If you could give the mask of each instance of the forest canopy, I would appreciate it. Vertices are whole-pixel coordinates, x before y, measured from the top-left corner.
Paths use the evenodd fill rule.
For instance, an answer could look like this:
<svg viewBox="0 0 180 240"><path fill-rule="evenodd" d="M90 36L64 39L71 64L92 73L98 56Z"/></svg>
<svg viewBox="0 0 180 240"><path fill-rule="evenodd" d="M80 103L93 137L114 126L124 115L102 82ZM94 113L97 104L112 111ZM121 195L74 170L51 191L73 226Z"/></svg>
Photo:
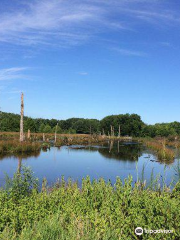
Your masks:
<svg viewBox="0 0 180 240"><path fill-rule="evenodd" d="M159 123L154 125L150 125L146 124L142 121L140 116L136 114L121 114L117 115L113 115L107 116L101 120L93 119L75 118L71 118L66 120L48 119L36 118L36 119L29 117L24 117L24 129L27 133L28 129L32 132L41 133L54 133L57 125L57 133L64 133L93 134L111 134L111 129L113 126L114 135L118 137L119 131L119 125L120 129L121 136L147 137L164 136L175 136L180 135L180 122L164 123ZM20 124L20 115L11 113L1 112L0 117L0 132L19 132Z"/></svg>

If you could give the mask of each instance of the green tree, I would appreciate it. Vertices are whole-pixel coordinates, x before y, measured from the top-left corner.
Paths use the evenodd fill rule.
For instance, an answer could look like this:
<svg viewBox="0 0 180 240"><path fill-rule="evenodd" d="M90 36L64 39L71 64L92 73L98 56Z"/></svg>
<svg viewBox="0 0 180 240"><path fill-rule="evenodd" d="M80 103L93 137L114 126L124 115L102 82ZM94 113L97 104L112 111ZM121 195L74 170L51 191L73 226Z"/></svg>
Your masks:
<svg viewBox="0 0 180 240"><path fill-rule="evenodd" d="M141 118L139 115L135 114L122 114L120 115L114 115L108 116L102 119L100 123L101 127L101 132L104 128L104 130L107 135L109 131L110 134L111 126L115 127L114 128L114 132L117 137L119 129L119 124L121 127L121 135L123 136L127 135L132 136L137 136L135 137L141 136L142 130L144 125L145 125L141 119Z"/></svg>
<svg viewBox="0 0 180 240"><path fill-rule="evenodd" d="M29 118L25 120L24 125L25 131L28 131L28 129L32 132L37 132L37 128L38 129L36 124L35 123L34 119L30 118Z"/></svg>
<svg viewBox="0 0 180 240"><path fill-rule="evenodd" d="M42 133L43 133L45 128L45 124L43 123L42 123L39 128L39 132Z"/></svg>
<svg viewBox="0 0 180 240"><path fill-rule="evenodd" d="M62 132L62 128L61 130L60 126L55 126L53 129L54 134L56 130L56 133L61 134Z"/></svg>
<svg viewBox="0 0 180 240"><path fill-rule="evenodd" d="M46 125L44 129L44 133L51 133L52 131L51 127L48 125Z"/></svg>
<svg viewBox="0 0 180 240"><path fill-rule="evenodd" d="M150 136L148 137L163 136L167 137L170 136L175 136L180 135L180 122L164 123L160 123L153 125L148 125L144 123L139 115L135 114L121 114L119 115L114 115L108 116L104 118L100 121L96 119L71 118L66 120L46 119L39 118L35 119L28 117L24 116L24 127L26 132L29 128L33 132L55 132L54 127L58 124L59 128L58 129L58 133L64 132L69 133L96 133L105 131L106 135L111 132L110 131L111 124L114 128L114 132L117 137L120 124L121 128L121 135L124 136L126 135L139 137L140 136ZM0 131L11 132L19 132L20 124L20 115L16 114L1 112L0 117Z"/></svg>

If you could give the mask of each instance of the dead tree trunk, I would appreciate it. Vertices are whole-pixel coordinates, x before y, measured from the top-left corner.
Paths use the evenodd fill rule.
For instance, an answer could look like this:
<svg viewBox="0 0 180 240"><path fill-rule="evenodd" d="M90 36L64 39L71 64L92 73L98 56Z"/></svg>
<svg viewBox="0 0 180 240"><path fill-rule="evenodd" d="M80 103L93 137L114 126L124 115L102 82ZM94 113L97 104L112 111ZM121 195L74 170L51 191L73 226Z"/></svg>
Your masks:
<svg viewBox="0 0 180 240"><path fill-rule="evenodd" d="M111 136L112 138L113 129L112 124L111 127Z"/></svg>
<svg viewBox="0 0 180 240"><path fill-rule="evenodd" d="M55 129L55 144L57 140L57 132L58 122Z"/></svg>
<svg viewBox="0 0 180 240"><path fill-rule="evenodd" d="M43 132L43 142L45 142L45 134Z"/></svg>
<svg viewBox="0 0 180 240"><path fill-rule="evenodd" d="M118 142L118 154L119 152L119 140Z"/></svg>
<svg viewBox="0 0 180 240"><path fill-rule="evenodd" d="M21 97L21 111L20 126L20 142L23 142L24 140L23 128L23 124L24 110L24 95L22 92Z"/></svg>
<svg viewBox="0 0 180 240"><path fill-rule="evenodd" d="M113 141L114 140L110 141L109 154L112 150L113 146Z"/></svg>
<svg viewBox="0 0 180 240"><path fill-rule="evenodd" d="M103 136L105 136L105 132L103 128Z"/></svg>
<svg viewBox="0 0 180 240"><path fill-rule="evenodd" d="M121 129L119 124L119 131L118 135L120 138L121 134Z"/></svg>
<svg viewBox="0 0 180 240"><path fill-rule="evenodd" d="M92 128L90 124L90 137L92 134Z"/></svg>
<svg viewBox="0 0 180 240"><path fill-rule="evenodd" d="M27 138L30 139L30 137L31 133L29 129L28 130L28 134Z"/></svg>

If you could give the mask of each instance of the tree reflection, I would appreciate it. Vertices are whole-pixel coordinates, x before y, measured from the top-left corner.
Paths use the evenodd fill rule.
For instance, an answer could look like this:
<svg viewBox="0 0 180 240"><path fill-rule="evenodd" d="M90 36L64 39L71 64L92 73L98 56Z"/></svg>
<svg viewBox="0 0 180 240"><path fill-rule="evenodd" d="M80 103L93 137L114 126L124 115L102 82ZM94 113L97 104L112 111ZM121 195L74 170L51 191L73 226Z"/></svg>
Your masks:
<svg viewBox="0 0 180 240"><path fill-rule="evenodd" d="M98 150L100 154L104 156L104 157L109 159L124 160L128 160L137 161L138 159L142 154L143 147L139 144L130 144L132 143L126 144L119 141L116 142L110 142L109 145L109 151L105 148L99 148Z"/></svg>
<svg viewBox="0 0 180 240"><path fill-rule="evenodd" d="M104 157L110 159L120 160L124 160L137 161L140 156L142 155L143 151L143 147L141 144L135 143L127 143L119 141L112 141L112 140L105 143L100 146L73 146L69 148L73 151L97 151Z"/></svg>
<svg viewBox="0 0 180 240"><path fill-rule="evenodd" d="M35 151L37 152L25 153L12 153L14 154L10 153L4 154L0 154L0 160L4 160L5 159L14 157L19 159L20 158L25 159L29 159L27 158L33 157L37 158L40 154L40 151Z"/></svg>

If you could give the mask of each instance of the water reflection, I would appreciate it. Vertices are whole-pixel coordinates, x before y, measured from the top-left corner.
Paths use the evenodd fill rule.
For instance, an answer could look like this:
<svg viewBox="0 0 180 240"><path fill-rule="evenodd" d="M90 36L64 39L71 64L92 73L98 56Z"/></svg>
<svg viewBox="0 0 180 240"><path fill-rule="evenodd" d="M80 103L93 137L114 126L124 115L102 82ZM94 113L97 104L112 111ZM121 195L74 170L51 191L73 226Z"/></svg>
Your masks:
<svg viewBox="0 0 180 240"><path fill-rule="evenodd" d="M131 142L126 143L118 141L109 141L109 142L102 144L99 146L74 146L70 147L71 150L75 150L75 151L79 150L90 151L95 151L99 152L102 156L108 159L111 159L124 161L128 160L129 161L138 161L138 158L142 155L144 147L140 144L132 142L130 143Z"/></svg>
<svg viewBox="0 0 180 240"><path fill-rule="evenodd" d="M58 148L53 147L47 151L43 151L30 154L17 154L13 156L9 154L4 156L0 156L0 185L4 185L4 173L7 173L11 178L18 169L20 173L22 164L25 165L30 166L35 173L35 176L39 178L41 182L45 176L50 184L54 182L63 175L67 180L70 176L74 180L78 180L80 183L82 178L88 175L93 179L93 178L97 179L102 177L106 180L110 179L113 184L116 180L117 176L121 177L122 180L128 177L128 175L132 175L135 182L136 181L137 173L137 167L139 176L141 175L142 170L145 165L145 178L150 179L151 173L153 168L155 175L159 174L163 175L165 163L158 163L155 155L150 151L146 149L140 144L132 142L110 141L99 145L77 146L65 146ZM168 165L167 168L167 183L170 182L175 174L173 168L177 161Z"/></svg>
<svg viewBox="0 0 180 240"><path fill-rule="evenodd" d="M35 152L27 153L12 153L14 154L10 153L4 154L0 154L0 161L6 159L14 157L23 159L27 159L31 157L37 158L39 157L41 152L39 151Z"/></svg>
<svg viewBox="0 0 180 240"><path fill-rule="evenodd" d="M20 173L21 173L22 159L22 157L18 157L18 167L17 172Z"/></svg>
<svg viewBox="0 0 180 240"><path fill-rule="evenodd" d="M138 158L142 155L142 151L143 149L142 145L138 144L129 143L127 144L123 144L123 143L118 141L118 142L115 143L111 141L109 144L109 151L105 151L107 150L103 148L101 149L99 149L99 153L103 155L105 157L109 159L123 160L138 161Z"/></svg>

